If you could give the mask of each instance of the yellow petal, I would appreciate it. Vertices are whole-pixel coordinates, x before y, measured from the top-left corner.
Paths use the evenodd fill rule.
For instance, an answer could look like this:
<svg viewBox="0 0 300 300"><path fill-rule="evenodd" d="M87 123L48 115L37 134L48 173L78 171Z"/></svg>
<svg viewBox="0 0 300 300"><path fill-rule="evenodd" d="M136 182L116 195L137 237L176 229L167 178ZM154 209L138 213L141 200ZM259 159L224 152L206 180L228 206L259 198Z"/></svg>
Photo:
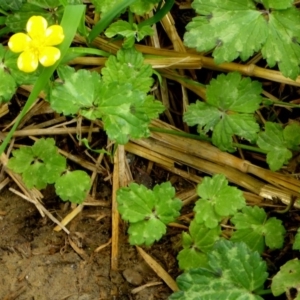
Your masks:
<svg viewBox="0 0 300 300"><path fill-rule="evenodd" d="M28 34L32 39L40 39L44 37L48 24L46 19L41 16L32 16L28 21L26 27Z"/></svg>
<svg viewBox="0 0 300 300"><path fill-rule="evenodd" d="M53 65L60 57L60 51L58 48L52 47L45 47L41 49L40 48L39 56L39 60L42 65L46 67Z"/></svg>
<svg viewBox="0 0 300 300"><path fill-rule="evenodd" d="M47 28L46 32L45 36L46 35L45 45L50 46L59 45L64 39L64 35L62 26L58 25L53 25L48 28Z"/></svg>
<svg viewBox="0 0 300 300"><path fill-rule="evenodd" d="M17 33L13 35L12 35L9 40L8 42L8 46L12 52L18 53L24 51L29 45L31 41L31 38L27 35L24 33Z"/></svg>
<svg viewBox="0 0 300 300"><path fill-rule="evenodd" d="M24 72L28 73L32 72L36 70L38 66L38 58L35 52L29 51L23 51L18 58L17 63L19 69Z"/></svg>

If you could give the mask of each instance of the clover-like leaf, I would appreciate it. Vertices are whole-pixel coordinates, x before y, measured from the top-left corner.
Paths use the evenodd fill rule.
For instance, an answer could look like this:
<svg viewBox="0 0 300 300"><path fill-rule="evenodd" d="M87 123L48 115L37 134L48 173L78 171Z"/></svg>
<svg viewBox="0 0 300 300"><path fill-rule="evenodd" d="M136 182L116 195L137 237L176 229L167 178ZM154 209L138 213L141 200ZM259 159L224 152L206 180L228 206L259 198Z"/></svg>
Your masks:
<svg viewBox="0 0 300 300"><path fill-rule="evenodd" d="M81 204L85 199L89 190L91 185L90 182L90 178L86 172L79 170L71 171L73 172L67 171L66 173L56 180L55 185L55 190L57 195L64 201L69 201L73 203Z"/></svg>
<svg viewBox="0 0 300 300"><path fill-rule="evenodd" d="M246 204L245 200L243 196L242 192L235 187L228 186L228 182L223 174L218 174L211 177L204 177L203 181L199 184L197 188L197 192L200 198L196 203L194 210L196 212L195 217L196 222L200 224L204 223L205 226L209 228L213 228L217 227L219 222L225 217L235 214L237 210L243 208Z"/></svg>
<svg viewBox="0 0 300 300"><path fill-rule="evenodd" d="M271 170L275 171L281 168L284 164L288 163L289 160L292 156L292 150L296 148L300 143L299 126L295 124L289 125L283 129L280 124L269 122L265 122L265 131L260 133L258 136L257 143L259 147L267 152L267 162Z"/></svg>
<svg viewBox="0 0 300 300"><path fill-rule="evenodd" d="M54 183L58 179L61 174L66 168L66 160L63 156L59 154L55 145L55 141L51 138L37 140L34 145L30 147L22 147L19 149L12 152L13 156L8 163L8 167L17 173L21 173L25 184L29 188L35 187L39 189L45 188L48 183Z"/></svg>
<svg viewBox="0 0 300 300"><path fill-rule="evenodd" d="M182 203L179 199L175 198L175 189L171 186L170 182L166 182L160 185L156 185L152 190L147 189L145 186L132 183L128 187L122 188L117 191L117 195L118 209L123 219L130 222L130 225L128 231L129 235L129 240L131 244L139 245L143 244L148 245L154 244L155 240L159 240L166 231L166 224L167 224L175 220L179 215L179 211L181 207Z"/></svg>
<svg viewBox="0 0 300 300"><path fill-rule="evenodd" d="M256 139L259 127L254 118L254 112L259 106L262 100L260 94L262 90L260 82L252 81L248 78L242 78L239 73L235 72L227 74L218 75L217 79L213 79L207 88L207 102L202 102L198 101L194 104L191 104L184 115L184 121L190 126L198 125L198 129L199 133L213 130L212 140L214 144L222 150L233 151L232 140L232 136L236 135L251 141Z"/></svg>
<svg viewBox="0 0 300 300"><path fill-rule="evenodd" d="M261 50L263 56L267 61L271 68L277 63L284 76L295 79L299 73L300 50L299 41L299 31L298 22L300 15L299 10L293 6L293 0L277 1L267 1L269 0L255 1L251 0L245 1L219 0L211 2L204 0L195 0L192 5L198 14L187 26L187 31L184 37L185 44L189 47L195 48L200 52L213 50L213 56L217 64L221 63L231 61L239 57L244 61L257 52ZM256 2L265 7L258 7Z"/></svg>
<svg viewBox="0 0 300 300"><path fill-rule="evenodd" d="M209 268L199 268L191 269L185 272L176 279L180 290L171 295L170 300L193 300L204 299L211 300L220 299L229 300L233 299L254 300L260 300L264 299L255 293L263 287L264 282L268 276L266 263L262 259L258 253L250 250L245 243L235 243L224 240L217 241L212 251L208 254Z"/></svg>
<svg viewBox="0 0 300 300"><path fill-rule="evenodd" d="M220 226L212 229L207 228L202 224L200 225L193 220L190 224L189 229L189 233L183 232L182 236L182 240L183 250L180 251L177 257L180 269L187 270L193 268L203 267L207 267L208 265L207 253L211 250L215 242L218 240L221 233L221 229Z"/></svg>
<svg viewBox="0 0 300 300"><path fill-rule="evenodd" d="M231 240L235 242L242 241L247 244L250 249L254 251L263 252L265 248L265 244L272 249L280 249L283 245L284 239L285 229L281 221L274 217L268 218L266 213L263 208L259 208L258 206L250 207L243 207L242 212L237 212L231 220L237 230L232 234Z"/></svg>
<svg viewBox="0 0 300 300"><path fill-rule="evenodd" d="M273 277L271 287L272 292L275 297L280 295L285 292L289 292L289 290L293 288L294 289L298 291L298 295L295 299L299 299L300 282L299 277L300 279L300 262L298 259L294 259L289 261L282 266L280 267L280 271Z"/></svg>

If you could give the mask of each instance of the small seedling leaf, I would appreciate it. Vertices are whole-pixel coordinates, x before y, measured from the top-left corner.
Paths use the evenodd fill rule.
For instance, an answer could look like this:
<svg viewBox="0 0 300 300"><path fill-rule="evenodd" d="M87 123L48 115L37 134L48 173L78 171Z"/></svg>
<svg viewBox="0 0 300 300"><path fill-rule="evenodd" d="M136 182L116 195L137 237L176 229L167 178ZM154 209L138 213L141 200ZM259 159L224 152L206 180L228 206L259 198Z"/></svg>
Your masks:
<svg viewBox="0 0 300 300"><path fill-rule="evenodd" d="M206 227L211 228L217 227L219 222L225 217L235 214L237 210L243 208L246 204L245 200L243 196L242 192L235 187L228 186L228 182L223 174L218 174L211 177L204 177L203 181L199 184L197 188L197 192L200 198L196 203L194 210L196 212L195 219L198 224L204 223Z"/></svg>
<svg viewBox="0 0 300 300"><path fill-rule="evenodd" d="M198 129L199 133L203 132L213 131L212 139L214 144L222 150L233 151L232 140L233 134L251 141L255 140L260 127L256 122L253 114L260 104L262 100L260 94L262 90L260 82L252 81L248 78L242 78L239 73L234 72L227 75L219 75L217 79L213 79L207 88L207 99L206 103L197 101L195 104L191 104L184 115L184 121L190 126L198 125Z"/></svg>
<svg viewBox="0 0 300 300"><path fill-rule="evenodd" d="M204 299L211 300L220 299L229 300L233 299L254 300L264 299L254 293L261 288L268 275L266 271L267 269L266 263L264 262L257 252L252 251L243 243L235 243L224 240L217 241L212 251L208 254L209 268L199 268L188 270L177 278L177 281L180 291L171 295L170 300L191 300Z"/></svg>
<svg viewBox="0 0 300 300"><path fill-rule="evenodd" d="M292 152L288 149L293 149L300 144L299 131L299 126L295 124L293 125L288 125L284 130L280 124L269 122L265 122L265 131L258 134L257 145L263 150L267 151L267 162L269 166L272 171L276 171L280 169L284 164L288 163L289 160L292 156Z"/></svg>
<svg viewBox="0 0 300 300"><path fill-rule="evenodd" d="M130 222L129 231L128 229L130 243L139 245L143 244L150 245L156 240L160 239L163 234L165 233L167 224L175 220L179 215L179 211L181 207L182 203L179 199L175 198L175 190L168 181L160 185L156 185L152 190L147 189L145 186L132 183L127 187L122 188L117 191L117 195L118 209L123 219Z"/></svg>
<svg viewBox="0 0 300 300"><path fill-rule="evenodd" d="M45 188L48 183L53 183L59 178L62 173L66 168L66 159L58 153L55 143L54 139L50 138L44 139L43 138L35 142L36 143L31 147L22 147L19 149L12 152L13 156L8 163L8 167L17 173L22 173L22 177L25 183L28 188L37 187L35 188L39 189Z"/></svg>
<svg viewBox="0 0 300 300"><path fill-rule="evenodd" d="M185 270L192 269L190 268L206 267L208 266L207 253L211 250L215 242L218 240L221 233L221 229L220 226L210 229L201 224L196 223L194 219L190 224L189 229L189 233L183 232L182 236L182 240L183 250L180 251L177 257L180 269Z"/></svg>
<svg viewBox="0 0 300 300"><path fill-rule="evenodd" d="M82 204L85 199L90 188L90 178L86 172L79 170L69 172L68 170L66 173L56 180L55 185L56 194L64 201L69 201L73 203Z"/></svg>
<svg viewBox="0 0 300 300"><path fill-rule="evenodd" d="M132 48L135 42L135 40L140 41L146 36L148 36L153 35L154 31L153 30L150 26L146 25L147 26L138 27L137 24L130 24L129 22L122 20L118 20L110 25L105 31L105 35L110 38L116 36L116 35L120 35L126 38L123 44L124 49Z"/></svg>
<svg viewBox="0 0 300 300"><path fill-rule="evenodd" d="M158 219L152 216L151 216L149 220L145 221L141 221L136 223L130 223L128 230L129 238L129 243L132 245L140 245L145 244L143 245L149 246L153 244L154 242L159 240L166 232L166 225Z"/></svg>
<svg viewBox="0 0 300 300"><path fill-rule="evenodd" d="M298 296L294 299L299 299L300 281L300 262L298 259L294 259L287 262L287 263L280 267L280 271L273 277L271 287L272 292L274 296L278 296L288 291L293 288L297 290L298 290Z"/></svg>
<svg viewBox="0 0 300 300"><path fill-rule="evenodd" d="M278 249L282 247L284 240L285 229L281 221L274 217L267 219L267 215L264 210L264 209L257 206L251 207L247 206L242 209L242 211L235 214L231 221L235 226L236 230L233 234L231 238L232 241L237 242L242 241L247 244L250 249L254 251L263 252L265 248L265 244L272 249Z"/></svg>

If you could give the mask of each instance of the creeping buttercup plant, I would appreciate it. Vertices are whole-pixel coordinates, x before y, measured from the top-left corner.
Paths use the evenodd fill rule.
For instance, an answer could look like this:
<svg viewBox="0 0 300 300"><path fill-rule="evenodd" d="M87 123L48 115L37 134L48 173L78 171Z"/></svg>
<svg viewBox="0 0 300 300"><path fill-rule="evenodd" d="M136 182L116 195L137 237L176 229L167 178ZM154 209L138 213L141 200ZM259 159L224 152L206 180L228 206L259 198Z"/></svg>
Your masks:
<svg viewBox="0 0 300 300"><path fill-rule="evenodd" d="M148 138L151 132L150 123L166 109L151 93L155 76L159 76L145 60L145 56L134 47L135 43L154 35L152 25L160 21L171 8L175 1L143 0L90 0L96 12L101 18L91 29L86 27L84 21L84 12L87 7L82 0L11 0L0 1L1 22L0 37L9 34L8 47L0 46L0 103L9 102L20 85L33 84L33 89L24 107L0 148L2 154L20 122L42 90L46 93L46 100L54 111L67 117L79 117L94 121L101 120L107 136L117 144L125 144L131 139ZM180 235L182 248L177 255L178 264L183 273L177 280L179 291L174 293L169 299L263 299L263 294L272 293L274 297L285 293L290 296L290 289L300 289L299 260L291 260L285 263L271 281L271 290L265 290L268 267L260 254L280 249L284 246L286 230L281 220L257 206L248 207L241 190L230 185L223 173L209 177L205 177L196 190L199 197L194 206L194 214L187 230ZM244 61L260 51L270 68L277 66L284 76L295 79L299 73L300 39L298 22L300 12L293 0L251 0L243 1L217 0L213 1L195 0L192 5L198 15L188 24L184 39L185 45L200 52L211 51L216 64L229 62L238 58ZM190 126L196 126L199 134L223 151L234 152L238 147L252 150L264 154L270 169L275 172L294 160L300 149L300 127L298 123L278 124L274 113L267 121L260 117L259 108L272 105L272 101L266 101L262 83L243 76L236 71L226 75L222 74L213 79L206 86L205 101L198 100L187 107L182 119ZM13 152L7 166L20 175L28 188L44 189L48 184L53 184L57 194L62 200L81 204L90 190L90 177L85 171L69 169L66 158L59 154L53 138L41 138L31 146L22 146ZM150 189L134 183L117 191L118 209L123 219L128 223L129 244L150 246L164 237L169 223L176 222L183 204L176 196L175 189L168 181ZM71 59L89 54L108 57L103 68L92 71L66 65ZM101 34L112 41L121 39L122 46L115 55L95 48L92 41ZM69 48L77 31L90 47ZM300 251L300 232L298 228L292 248L296 251ZM137 22L155 7L155 15L141 22Z"/></svg>

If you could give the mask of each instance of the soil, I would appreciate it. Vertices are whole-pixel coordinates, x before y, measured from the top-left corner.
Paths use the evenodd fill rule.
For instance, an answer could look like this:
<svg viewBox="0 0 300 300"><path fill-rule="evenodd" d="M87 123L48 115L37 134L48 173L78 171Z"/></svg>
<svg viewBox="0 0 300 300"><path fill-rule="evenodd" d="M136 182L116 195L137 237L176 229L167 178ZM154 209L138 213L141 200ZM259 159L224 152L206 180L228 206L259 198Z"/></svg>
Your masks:
<svg viewBox="0 0 300 300"><path fill-rule="evenodd" d="M71 232L70 236L63 232L55 232L53 222L47 218L43 218L32 204L14 195L8 190L0 195L0 279L0 300L67 300L134 299L138 300L165 299L171 294L171 290L162 282L137 253L136 249L128 244L125 234L126 228L123 224L124 235L120 237L119 271L111 271L110 264L110 245L97 252L93 252L96 248L108 242L111 236L111 226L110 209L102 207L85 208L81 214L68 226ZM160 244L145 250L149 252L167 271L176 261L172 254L172 248L168 252L165 243L163 252ZM61 218L67 214L66 204L52 197L45 196L45 205L56 217ZM145 288L134 294L134 288L153 282L157 282L154 286ZM105 216L100 220L96 221L99 215ZM75 243L76 252L72 247ZM167 257L163 253L168 253Z"/></svg>

